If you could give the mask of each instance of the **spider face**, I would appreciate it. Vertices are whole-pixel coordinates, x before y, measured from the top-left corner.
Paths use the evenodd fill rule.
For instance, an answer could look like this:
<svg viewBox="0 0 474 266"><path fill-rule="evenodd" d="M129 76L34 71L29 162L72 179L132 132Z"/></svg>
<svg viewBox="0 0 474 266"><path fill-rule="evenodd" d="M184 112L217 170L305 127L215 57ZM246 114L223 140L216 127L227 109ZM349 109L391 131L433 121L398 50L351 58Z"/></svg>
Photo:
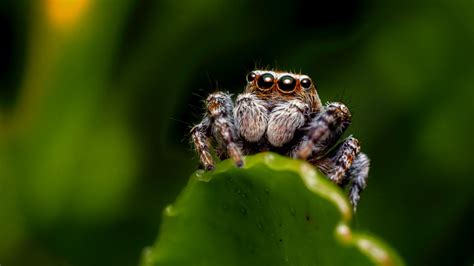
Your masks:
<svg viewBox="0 0 474 266"><path fill-rule="evenodd" d="M299 99L308 104L314 109L319 109L321 104L314 84L309 76L285 72L260 70L255 70L247 74L246 79L247 80L246 91L254 94L259 98L267 100L269 99L275 102L288 101L292 99Z"/></svg>
<svg viewBox="0 0 474 266"><path fill-rule="evenodd" d="M258 92L265 94L272 93L289 94L306 93L312 90L315 90L315 87L312 82L310 78L306 75L299 75L291 73L280 72L259 70L255 70L247 74L247 90Z"/></svg>

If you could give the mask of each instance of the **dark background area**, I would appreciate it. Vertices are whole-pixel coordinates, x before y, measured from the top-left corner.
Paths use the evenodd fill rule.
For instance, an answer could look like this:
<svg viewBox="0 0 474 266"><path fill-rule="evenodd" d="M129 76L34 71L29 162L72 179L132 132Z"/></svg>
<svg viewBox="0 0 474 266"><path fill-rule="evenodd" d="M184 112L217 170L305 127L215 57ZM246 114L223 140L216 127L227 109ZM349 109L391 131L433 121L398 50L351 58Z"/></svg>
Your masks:
<svg viewBox="0 0 474 266"><path fill-rule="evenodd" d="M37 1L20 0L0 2L0 265L137 265L142 248L153 244L158 232L162 209L174 200L197 165L197 158L190 145L188 131L201 118L203 97L218 89L238 93L244 89L246 73L255 68L269 67L305 73L313 78L323 101L343 101L353 112L353 124L348 131L362 141L363 149L372 159L369 185L362 198L353 228L376 234L393 246L409 265L472 265L474 261L474 178L471 170L474 145L472 135L474 112L474 4L470 1L285 1L216 1L47 0Z"/></svg>

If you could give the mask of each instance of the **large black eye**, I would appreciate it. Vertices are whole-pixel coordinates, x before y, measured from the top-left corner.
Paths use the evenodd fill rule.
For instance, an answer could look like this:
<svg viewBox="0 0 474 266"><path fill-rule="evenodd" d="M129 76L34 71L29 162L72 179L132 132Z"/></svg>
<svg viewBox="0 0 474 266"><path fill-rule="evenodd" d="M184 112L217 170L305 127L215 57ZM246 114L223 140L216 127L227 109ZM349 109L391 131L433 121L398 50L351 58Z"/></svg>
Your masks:
<svg viewBox="0 0 474 266"><path fill-rule="evenodd" d="M296 81L293 77L289 75L285 75L285 76L280 77L278 82L278 86L282 91L289 92L293 91L296 85Z"/></svg>
<svg viewBox="0 0 474 266"><path fill-rule="evenodd" d="M249 81L249 83L255 80L256 76L257 76L255 72L249 72L251 73L247 74L246 79L248 83Z"/></svg>
<svg viewBox="0 0 474 266"><path fill-rule="evenodd" d="M307 90L308 89L311 87L312 83L310 79L308 78L304 78L300 81L301 87L302 87Z"/></svg>
<svg viewBox="0 0 474 266"><path fill-rule="evenodd" d="M274 77L273 75L269 73L266 73L259 77L259 78L257 82L258 87L261 89L268 89L272 87L274 83Z"/></svg>

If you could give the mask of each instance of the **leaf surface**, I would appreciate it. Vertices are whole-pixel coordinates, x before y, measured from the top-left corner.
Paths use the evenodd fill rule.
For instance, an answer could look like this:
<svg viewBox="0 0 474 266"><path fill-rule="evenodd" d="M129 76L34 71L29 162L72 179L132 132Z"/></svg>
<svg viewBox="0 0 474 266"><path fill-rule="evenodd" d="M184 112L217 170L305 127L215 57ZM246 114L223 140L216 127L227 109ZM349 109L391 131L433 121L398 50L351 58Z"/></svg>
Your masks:
<svg viewBox="0 0 474 266"><path fill-rule="evenodd" d="M388 246L371 235L353 232L349 225L352 214L351 208L343 192L329 181L310 164L271 153L263 153L246 157L244 168L236 168L231 160L222 161L213 172L197 171L192 175L188 184L175 203L164 210L164 215L159 237L154 247L145 249L142 260L142 266L163 265L331 265L404 265L398 255Z"/></svg>

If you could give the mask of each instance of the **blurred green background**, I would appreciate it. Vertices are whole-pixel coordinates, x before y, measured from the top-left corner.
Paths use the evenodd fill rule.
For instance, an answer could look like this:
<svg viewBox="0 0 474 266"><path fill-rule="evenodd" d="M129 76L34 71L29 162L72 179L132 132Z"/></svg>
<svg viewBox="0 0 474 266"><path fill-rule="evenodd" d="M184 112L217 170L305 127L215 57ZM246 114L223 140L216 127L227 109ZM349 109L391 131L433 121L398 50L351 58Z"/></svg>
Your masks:
<svg viewBox="0 0 474 266"><path fill-rule="evenodd" d="M473 265L474 257L474 178L472 171L474 140L472 133L474 118L474 2L469 0L451 1L384 1L366 0L326 1L280 0L276 1L160 0L100 0L0 1L0 265L137 265L142 248L153 243L158 231L163 206L173 201L198 163L189 143L188 129L200 119L203 98L217 88L239 93L245 84L245 74L254 68L268 66L305 72L316 81L322 101L344 101L351 109L355 118L349 131L362 141L364 151L373 159L369 184L362 198L354 228L376 234L396 248L409 265Z"/></svg>

